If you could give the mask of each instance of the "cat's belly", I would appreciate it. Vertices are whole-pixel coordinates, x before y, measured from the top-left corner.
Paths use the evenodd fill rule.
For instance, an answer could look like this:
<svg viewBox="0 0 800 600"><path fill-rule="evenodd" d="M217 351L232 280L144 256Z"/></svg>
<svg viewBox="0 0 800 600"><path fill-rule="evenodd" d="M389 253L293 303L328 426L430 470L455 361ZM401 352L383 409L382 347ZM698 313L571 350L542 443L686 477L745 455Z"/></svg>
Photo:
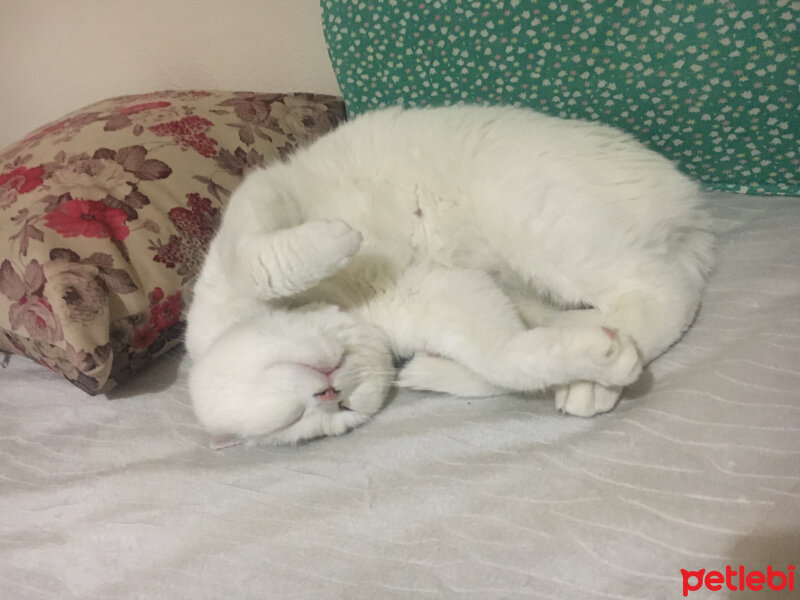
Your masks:
<svg viewBox="0 0 800 600"><path fill-rule="evenodd" d="M320 199L309 206L306 216L311 220L342 220L362 235L362 244L357 253L344 268L294 299L293 303L324 302L338 305L348 310L359 306L392 288L400 277L410 266L427 257L427 245L422 221L417 202L409 190L402 190L395 184L391 184L364 177L360 177L340 183L335 189L331 189L324 199Z"/></svg>
<svg viewBox="0 0 800 600"><path fill-rule="evenodd" d="M341 219L363 235L363 245L350 263L338 273L304 295L302 299L330 302L349 308L360 304L391 288L402 274L412 266L426 262L453 268L465 268L491 272L513 269L508 259L508 246L529 249L537 244L530 237L530 228L521 223L519 218L509 218L506 198L487 198L479 190L462 188L456 183L446 186L436 185L421 173L416 181L400 184L363 173L346 181L342 181L316 202L308 217L314 219Z"/></svg>
<svg viewBox="0 0 800 600"><path fill-rule="evenodd" d="M369 263L371 272L377 269L388 272L400 271L417 262L435 257L443 257L449 253L446 242L441 233L439 224L444 220L453 219L453 215L444 214L453 208L439 195L435 194L417 181L406 182L402 184L391 181L374 174L361 173L340 182L323 197L315 199L308 211L308 219L343 220L364 236L362 246L351 266L356 267L361 263Z"/></svg>

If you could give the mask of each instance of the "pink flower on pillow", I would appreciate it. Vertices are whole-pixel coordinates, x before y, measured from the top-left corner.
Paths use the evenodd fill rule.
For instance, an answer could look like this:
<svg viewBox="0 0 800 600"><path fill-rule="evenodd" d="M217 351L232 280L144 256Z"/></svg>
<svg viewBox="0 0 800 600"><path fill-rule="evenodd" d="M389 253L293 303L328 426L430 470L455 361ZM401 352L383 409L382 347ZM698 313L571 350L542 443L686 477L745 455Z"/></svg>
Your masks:
<svg viewBox="0 0 800 600"><path fill-rule="evenodd" d="M42 265L37 260L32 260L21 273L17 273L7 258L0 265L0 294L11 300L8 315L8 320L13 330L25 330L30 338L52 344L63 339L62 327L50 304L42 294L46 283L47 283Z"/></svg>
<svg viewBox="0 0 800 600"><path fill-rule="evenodd" d="M38 140L52 133L60 132L62 130L69 124L69 118L61 121L44 127L27 137L23 142L26 142Z"/></svg>
<svg viewBox="0 0 800 600"><path fill-rule="evenodd" d="M142 103L120 108L116 111L119 113L129 115L158 108L165 108L171 106L171 102L163 101L155 101Z"/></svg>
<svg viewBox="0 0 800 600"><path fill-rule="evenodd" d="M182 302L180 290L164 298L164 291L159 287L155 287L150 296L151 303L150 310L150 317L147 323L134 331L132 342L133 347L140 350L149 347L158 337L161 332L179 323L182 312Z"/></svg>
<svg viewBox="0 0 800 600"><path fill-rule="evenodd" d="M204 157L212 157L218 153L218 142L214 139L209 137L204 133L214 124L209 120L192 114L179 120L159 124L148 128L155 134L161 136L171 136L179 145L191 147Z"/></svg>
<svg viewBox="0 0 800 600"><path fill-rule="evenodd" d="M57 319L49 302L43 296L30 296L26 295L12 305L9 310L9 321L12 329L25 329L31 338L41 340L48 343L53 343L64 339L61 326Z"/></svg>
<svg viewBox="0 0 800 600"><path fill-rule="evenodd" d="M43 183L42 177L44 170L42 166L31 168L21 166L6 173L0 174L0 208L7 208L16 201L18 194L23 194L31 191L35 189Z"/></svg>
<svg viewBox="0 0 800 600"><path fill-rule="evenodd" d="M78 199L72 199L60 205L52 212L45 215L45 225L65 237L76 237L81 236L95 238L108 238L122 242L131 232L126 224L127 214L122 209L108 207L101 201Z"/></svg>
<svg viewBox="0 0 800 600"><path fill-rule="evenodd" d="M150 323L160 332L179 322L182 311L180 290L166 297L163 302L159 302L151 307ZM160 287L155 289L161 291Z"/></svg>
<svg viewBox="0 0 800 600"><path fill-rule="evenodd" d="M158 336L158 331L149 324L135 330L132 337L131 342L132 347L138 350L144 350L154 343Z"/></svg>
<svg viewBox="0 0 800 600"><path fill-rule="evenodd" d="M71 138L76 133L80 131L83 127L96 121L100 113L92 111L78 113L63 120L46 126L35 132L23 140L21 144L26 144L39 141L45 137L49 137L53 134L65 134L61 141Z"/></svg>
<svg viewBox="0 0 800 600"><path fill-rule="evenodd" d="M35 167L30 169L24 166L21 166L11 171L0 175L0 186L8 184L20 193L26 193L33 190L43 183L42 177L44 170L42 166Z"/></svg>

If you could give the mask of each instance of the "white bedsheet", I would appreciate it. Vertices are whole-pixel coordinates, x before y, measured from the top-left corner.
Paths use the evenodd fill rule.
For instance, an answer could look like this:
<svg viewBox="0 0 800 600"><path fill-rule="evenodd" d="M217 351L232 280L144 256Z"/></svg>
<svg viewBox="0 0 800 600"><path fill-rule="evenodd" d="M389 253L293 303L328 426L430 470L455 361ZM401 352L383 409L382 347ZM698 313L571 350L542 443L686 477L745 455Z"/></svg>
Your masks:
<svg viewBox="0 0 800 600"><path fill-rule="evenodd" d="M786 567L800 558L800 199L712 195L713 211L721 219L720 262L695 326L674 349L651 366L652 382L641 386L611 414L589 419L560 416L547 401L511 397L471 400L417 393L400 393L372 423L348 435L293 448L236 448L214 453L192 417L185 387L186 361L177 352L107 397L91 398L32 361L14 355L0 374L0 599L209 598L467 598L633 599L682 597L681 570ZM729 592L731 598L776 598L792 596L771 592ZM726 593L701 589L689 598L722 598Z"/></svg>

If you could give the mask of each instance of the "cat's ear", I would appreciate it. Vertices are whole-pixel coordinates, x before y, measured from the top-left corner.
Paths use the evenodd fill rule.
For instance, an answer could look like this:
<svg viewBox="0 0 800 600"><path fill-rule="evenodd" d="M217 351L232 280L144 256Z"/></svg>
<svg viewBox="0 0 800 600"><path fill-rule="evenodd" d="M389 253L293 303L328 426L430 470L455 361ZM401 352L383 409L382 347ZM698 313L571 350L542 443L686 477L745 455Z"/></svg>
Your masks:
<svg viewBox="0 0 800 600"><path fill-rule="evenodd" d="M211 436L211 439L208 446L213 450L219 450L241 444L244 440L240 436L233 434L216 434Z"/></svg>

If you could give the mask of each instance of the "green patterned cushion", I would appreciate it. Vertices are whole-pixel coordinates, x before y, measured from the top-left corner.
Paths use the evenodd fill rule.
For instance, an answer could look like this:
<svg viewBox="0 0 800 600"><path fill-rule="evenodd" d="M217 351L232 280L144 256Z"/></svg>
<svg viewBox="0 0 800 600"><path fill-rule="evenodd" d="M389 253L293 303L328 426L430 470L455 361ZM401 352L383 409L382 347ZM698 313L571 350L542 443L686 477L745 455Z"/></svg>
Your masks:
<svg viewBox="0 0 800 600"><path fill-rule="evenodd" d="M350 116L387 105L423 106L461 102L521 104L561 117L600 120L628 131L702 181L708 188L751 193L800 194L798 57L800 53L800 2L789 0L706 0L625 2L609 0L575 1L474 0L400 1L322 0L324 29L330 53Z"/></svg>

